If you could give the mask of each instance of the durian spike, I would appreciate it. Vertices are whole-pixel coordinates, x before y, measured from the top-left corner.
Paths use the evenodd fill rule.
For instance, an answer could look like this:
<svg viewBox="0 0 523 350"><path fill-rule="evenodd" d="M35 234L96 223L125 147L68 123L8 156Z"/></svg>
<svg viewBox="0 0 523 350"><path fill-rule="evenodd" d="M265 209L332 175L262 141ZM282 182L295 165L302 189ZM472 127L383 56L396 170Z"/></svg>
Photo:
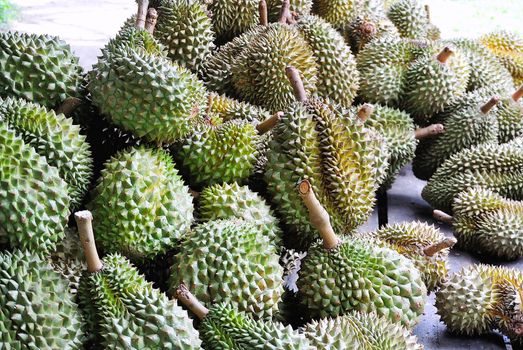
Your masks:
<svg viewBox="0 0 523 350"><path fill-rule="evenodd" d="M259 134L262 135L266 133L275 127L283 116L285 114L281 111L276 113L262 122L261 122L255 126Z"/></svg>
<svg viewBox="0 0 523 350"><path fill-rule="evenodd" d="M374 106L371 104L366 103L360 107L357 113L358 118L363 122L364 122L371 116L374 111Z"/></svg>
<svg viewBox="0 0 523 350"><path fill-rule="evenodd" d="M490 112L500 101L500 97L498 96L494 96L484 105L480 108L480 111L484 114L486 114Z"/></svg>
<svg viewBox="0 0 523 350"><path fill-rule="evenodd" d="M70 97L65 99L61 105L56 109L56 113L59 114L63 114L66 116L70 116L73 111L80 105L82 104L82 100L78 98L74 97Z"/></svg>
<svg viewBox="0 0 523 350"><path fill-rule="evenodd" d="M282 5L281 11L280 12L279 23L284 24L292 24L294 21L292 14L290 10L290 0L283 0Z"/></svg>
<svg viewBox="0 0 523 350"><path fill-rule="evenodd" d="M266 0L260 0L259 5L259 17L260 25L265 26L269 25L268 24L268 13Z"/></svg>
<svg viewBox="0 0 523 350"><path fill-rule="evenodd" d="M149 10L148 8L147 14L145 28L150 34L154 34L155 27L157 22L158 15L156 10L154 8L150 8Z"/></svg>
<svg viewBox="0 0 523 350"><path fill-rule="evenodd" d="M453 217L450 215L440 210L434 210L433 213L433 217L438 221L450 224L453 222Z"/></svg>
<svg viewBox="0 0 523 350"><path fill-rule="evenodd" d="M436 57L439 62L444 64L445 63L447 62L450 57L454 54L454 52L451 48L447 47L445 47Z"/></svg>
<svg viewBox="0 0 523 350"><path fill-rule="evenodd" d="M104 267L99 257L96 246L93 232L92 223L93 218L91 212L86 210L87 211L80 211L75 213L75 220L77 224L81 242L84 252L86 259L88 270L89 272L94 273L99 271Z"/></svg>
<svg viewBox="0 0 523 350"><path fill-rule="evenodd" d="M323 241L324 248L329 250L337 247L339 241L337 236L335 233L331 224L329 215L315 195L309 180L304 180L299 184L298 189L303 201L309 212L309 217L312 225L318 230Z"/></svg>
<svg viewBox="0 0 523 350"><path fill-rule="evenodd" d="M176 289L176 298L184 305L190 310L201 320L205 318L209 311L189 290L183 283Z"/></svg>
<svg viewBox="0 0 523 350"><path fill-rule="evenodd" d="M518 90L512 95L512 99L517 102L518 101L523 97L523 85L521 86L520 86Z"/></svg>
<svg viewBox="0 0 523 350"><path fill-rule="evenodd" d="M307 94L303 82L301 78L300 73L295 67L289 66L286 69L286 75L293 89L295 96L298 101L303 103L307 101Z"/></svg>
<svg viewBox="0 0 523 350"><path fill-rule="evenodd" d="M441 241L430 245L424 248L423 252L426 256L431 257L438 253L440 251L444 249L453 247L457 242L457 239L453 237L447 237Z"/></svg>
<svg viewBox="0 0 523 350"><path fill-rule="evenodd" d="M415 131L415 138L419 140L431 137L437 135L442 134L445 130L443 125L441 124L433 124L423 128L417 128Z"/></svg>
<svg viewBox="0 0 523 350"><path fill-rule="evenodd" d="M137 12L135 26L142 29L145 28L146 19L148 10L149 2L149 0L138 0L138 10Z"/></svg>

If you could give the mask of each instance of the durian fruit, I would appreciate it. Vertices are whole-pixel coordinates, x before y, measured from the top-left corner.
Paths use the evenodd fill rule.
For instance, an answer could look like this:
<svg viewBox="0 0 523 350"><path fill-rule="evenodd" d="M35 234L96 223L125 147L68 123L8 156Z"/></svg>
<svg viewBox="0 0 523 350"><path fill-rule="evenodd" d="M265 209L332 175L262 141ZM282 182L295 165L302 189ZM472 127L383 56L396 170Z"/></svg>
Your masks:
<svg viewBox="0 0 523 350"><path fill-rule="evenodd" d="M510 96L502 99L497 113L497 117L499 126L499 132L498 139L500 143L504 143L509 142L515 138L523 135L523 85Z"/></svg>
<svg viewBox="0 0 523 350"><path fill-rule="evenodd" d="M279 258L276 247L271 239L261 231L258 225L254 223L233 218L228 220L208 221L197 226L182 241L179 247L179 252L174 258L174 263L171 269L170 288L172 294L183 281L202 303L208 305L225 302L239 311L245 312L256 319L271 319L278 311L278 304L283 293L283 270L279 263Z"/></svg>
<svg viewBox="0 0 523 350"><path fill-rule="evenodd" d="M259 227L260 231L270 239L276 245L280 245L282 232L278 226L278 219L274 216L270 207L262 197L245 186L241 186L235 182L230 184L213 185L205 188L200 194L198 198L199 203L199 220L206 221L237 218L254 224Z"/></svg>
<svg viewBox="0 0 523 350"><path fill-rule="evenodd" d="M448 330L459 334L474 335L485 334L496 328L509 337L513 345L519 346L522 342L523 326L523 315L521 309L521 301L523 278L521 271L503 267L483 265L471 265L452 275L436 295L436 303L437 311Z"/></svg>
<svg viewBox="0 0 523 350"><path fill-rule="evenodd" d="M118 153L108 161L92 194L92 199L88 206L99 219L95 223L98 241L104 251L114 253L118 252L131 259L138 261L151 258L172 248L180 237L190 228L193 217L192 197L175 168L172 159L166 151L139 146Z"/></svg>
<svg viewBox="0 0 523 350"><path fill-rule="evenodd" d="M456 238L446 238L436 227L420 222L405 223L388 225L373 232L359 233L357 237L372 239L385 243L385 247L391 248L412 261L416 267L421 273L422 278L429 292L438 288L446 279L448 272L448 258L449 250L456 242Z"/></svg>
<svg viewBox="0 0 523 350"><path fill-rule="evenodd" d="M57 168L61 177L67 182L72 208L76 207L81 203L90 183L92 174L92 163L91 152L84 136L80 134L80 127L73 124L71 119L67 118L62 114L58 114L41 106L18 99L8 98L0 101L0 120L8 124L10 128L23 138L26 143L32 146L39 155L45 157L48 164Z"/></svg>
<svg viewBox="0 0 523 350"><path fill-rule="evenodd" d="M301 16L310 14L313 4L313 0L290 0L289 3L290 6L289 9L291 12L299 17ZM281 0L267 0L266 2L268 10L268 22L275 22L279 20L282 10L285 7L282 5L283 1Z"/></svg>
<svg viewBox="0 0 523 350"><path fill-rule="evenodd" d="M319 320L314 320L305 326L304 331L305 336L310 340L311 344L314 348L328 350L348 350L352 349L369 350L394 350L398 349L411 350L422 350L424 346L417 342L417 338L410 333L410 331L386 318L378 316L375 313L351 312L344 315L333 318L327 318Z"/></svg>
<svg viewBox="0 0 523 350"><path fill-rule="evenodd" d="M68 97L77 97L80 93L82 67L78 65L78 59L72 52L70 46L58 38L46 35L27 34L16 32L1 32L0 37L0 97L12 96L25 99L32 102L38 103L48 108L55 108Z"/></svg>
<svg viewBox="0 0 523 350"><path fill-rule="evenodd" d="M383 139L373 130L366 128L362 120L352 114L346 115L331 105L315 98L308 98L297 70L289 66L287 72L296 91L298 100L285 113L273 131L273 138L269 145L265 177L271 199L290 237L295 236L289 242L293 247L306 248L319 237L308 218L306 208L295 190L296 183L303 179L309 179L315 191L326 207L336 228L345 233L349 233L367 220L372 210L375 198L375 191L379 185L381 178L386 172L386 162L388 155ZM369 112L368 106L364 106L363 113Z"/></svg>
<svg viewBox="0 0 523 350"><path fill-rule="evenodd" d="M427 22L426 35L427 39L435 41L441 39L441 30L435 25L432 22L431 14L430 5L426 4L425 3L424 8L426 14Z"/></svg>
<svg viewBox="0 0 523 350"><path fill-rule="evenodd" d="M480 38L479 41L491 51L510 72L516 85L520 85L523 84L523 38L515 33L503 31L496 32L490 33Z"/></svg>
<svg viewBox="0 0 523 350"><path fill-rule="evenodd" d="M212 116L216 116L225 122L236 119L245 120L251 122L263 122L271 117L270 113L262 108L252 105L248 103L230 98L224 95L220 95L216 93L210 93L209 96L207 113Z"/></svg>
<svg viewBox="0 0 523 350"><path fill-rule="evenodd" d="M212 0L206 2L211 15L214 30L216 34L218 42L224 43L243 33L259 24L258 7L259 9L259 0L241 0L237 1L225 0Z"/></svg>
<svg viewBox="0 0 523 350"><path fill-rule="evenodd" d="M489 189L471 188L457 195L453 204L453 217L439 210L434 210L434 216L439 220L452 224L456 236L460 247L466 250L480 254L485 253L489 255L505 259L514 259L523 256L523 222L522 218L523 208L522 202L507 199Z"/></svg>
<svg viewBox="0 0 523 350"><path fill-rule="evenodd" d="M55 249L56 245L64 236L64 230L68 221L70 201L67 183L60 177L58 169L48 164L45 158L37 154L34 148L30 145L25 143L21 137L4 122L0 120L0 244L6 244L12 248L26 249L37 252L50 252Z"/></svg>
<svg viewBox="0 0 523 350"><path fill-rule="evenodd" d="M200 112L205 109L207 94L202 83L187 69L179 66L166 57L166 53L150 33L154 27L154 11L150 11L147 29L144 29L145 21L143 8L146 3L142 0L136 27L123 29L103 50L103 54L90 72L88 88L92 96L93 102L108 119L116 125L148 141L160 143L172 143L187 136L204 119Z"/></svg>
<svg viewBox="0 0 523 350"><path fill-rule="evenodd" d="M430 54L423 55L411 64L406 73L405 80L405 93L403 97L403 103L408 112L410 112L417 121L421 123L426 122L427 118L436 113L440 112L453 100L466 92L469 71L467 66L465 78L461 70L457 70L447 62L455 52L446 46L436 57Z"/></svg>
<svg viewBox="0 0 523 350"><path fill-rule="evenodd" d="M428 180L443 163L454 154L458 153L462 150L484 143L497 143L498 137L498 123L495 110L493 110L500 101L499 96L494 96L486 103L480 107L464 108L457 111L441 121L444 126L445 132L440 135L422 140L416 149L416 155L413 162L412 167L415 176L423 180Z"/></svg>
<svg viewBox="0 0 523 350"><path fill-rule="evenodd" d="M213 26L206 7L205 3L195 0L162 0L156 9L158 13L157 24L154 33L155 38L166 47L167 53L169 58L180 65L189 69L194 72L198 72L203 64L214 48L214 35Z"/></svg>
<svg viewBox="0 0 523 350"><path fill-rule="evenodd" d="M198 333L194 328L191 320L185 311L163 293L153 288L127 259L118 254L107 255L103 260L99 259L94 238L91 212L84 211L74 214L77 224L88 267L82 276L78 294L80 305L83 309L88 328L97 344L96 348L117 349L201 349L201 344Z"/></svg>
<svg viewBox="0 0 523 350"><path fill-rule="evenodd" d="M364 15L359 15L347 23L347 24L342 31L346 41L349 45L353 53L357 55L365 46L366 44L375 39L386 38L390 38L399 39L399 34L393 23L386 17L371 13Z"/></svg>
<svg viewBox="0 0 523 350"><path fill-rule="evenodd" d="M82 317L78 306L74 300L74 296L69 291L69 282L52 268L47 261L36 254L25 251L15 250L11 252L0 252L0 349L33 349L52 350L59 349L78 350L83 349L84 329Z"/></svg>
<svg viewBox="0 0 523 350"><path fill-rule="evenodd" d="M310 220L320 233L322 240L312 245L302 263L297 284L304 304L308 309L312 317L334 317L346 314L351 311L372 312L408 327L413 327L423 312L427 290L420 273L413 262L392 249L383 247L369 239L349 238L338 238L331 226L329 216L313 193L310 183L304 179L299 186L299 191L310 214Z"/></svg>
<svg viewBox="0 0 523 350"><path fill-rule="evenodd" d="M332 24L335 28L339 28L346 24L358 11L356 11L358 5L357 1L353 0L314 0L313 5L312 12L317 15L323 18L328 22Z"/></svg>
<svg viewBox="0 0 523 350"><path fill-rule="evenodd" d="M318 95L329 99L334 103L346 108L351 107L359 87L359 73L356 67L356 61L344 39L329 23L318 17L313 15L306 15L298 17L297 26L314 53L318 69L317 91Z"/></svg>
<svg viewBox="0 0 523 350"><path fill-rule="evenodd" d="M238 349L288 350L307 350L312 349L304 335L283 324L269 320L257 320L225 303L216 303L207 308L193 295L185 285L181 283L176 290L176 297L182 305L186 306L200 321L199 333L205 349L227 350Z"/></svg>
<svg viewBox="0 0 523 350"><path fill-rule="evenodd" d="M460 192L476 186L492 190L507 198L517 200L523 200L523 138L517 138L508 143L499 145L493 144L484 144L464 150L452 156L441 165L430 179L422 192L422 197L435 208L451 213L453 200Z"/></svg>
<svg viewBox="0 0 523 350"><path fill-rule="evenodd" d="M263 156L263 144L268 142L268 132L279 122L280 114L276 113L265 121L260 123L254 124L246 120L234 119L215 126L211 120L208 125L200 127L177 148L176 157L182 172L189 181L190 186L198 189L210 185L244 180L254 173L258 159Z"/></svg>
<svg viewBox="0 0 523 350"><path fill-rule="evenodd" d="M428 21L426 11L418 0L397 0L387 9L387 16L395 25L401 37L411 39L424 39L427 37Z"/></svg>
<svg viewBox="0 0 523 350"><path fill-rule="evenodd" d="M81 275L86 266L82 246L78 239L78 234L75 229L67 228L65 231L65 237L56 245L56 249L48 256L49 260L54 270L58 272L69 281L70 289L71 294L76 294L78 289Z"/></svg>

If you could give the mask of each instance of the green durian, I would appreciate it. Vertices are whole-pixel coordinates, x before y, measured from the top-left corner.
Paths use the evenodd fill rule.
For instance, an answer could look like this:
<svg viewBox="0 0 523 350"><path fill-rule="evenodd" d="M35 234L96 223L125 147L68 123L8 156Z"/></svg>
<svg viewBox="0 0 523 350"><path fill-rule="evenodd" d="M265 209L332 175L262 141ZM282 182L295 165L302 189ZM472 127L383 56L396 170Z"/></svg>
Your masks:
<svg viewBox="0 0 523 350"><path fill-rule="evenodd" d="M357 13L356 9L358 5L355 0L314 0L313 5L312 12L317 15L323 18L337 28L341 27L345 24Z"/></svg>
<svg viewBox="0 0 523 350"><path fill-rule="evenodd" d="M198 334L186 312L163 293L153 287L127 259L118 254L107 255L103 260L99 259L95 244L92 226L92 216L90 212L85 211L76 213L75 217L86 257L88 268L81 277L78 295L79 303L83 309L88 328L96 344L96 348L117 349L202 349Z"/></svg>
<svg viewBox="0 0 523 350"><path fill-rule="evenodd" d="M504 31L499 31L497 32L493 32L483 36L479 40L479 42L489 49L508 70L511 74L517 86L518 85L523 84L523 37L517 34Z"/></svg>
<svg viewBox="0 0 523 350"><path fill-rule="evenodd" d="M5 349L32 349L53 350L57 349L78 350L83 349L84 333L84 327L82 317L78 306L74 300L74 296L69 291L69 282L52 268L47 261L38 255L25 251L14 250L13 252L0 252L0 348Z"/></svg>
<svg viewBox="0 0 523 350"><path fill-rule="evenodd" d="M207 2L207 5L210 12L215 33L219 42L226 42L254 27L260 23L258 8L259 8L259 0L242 0L238 1L224 0L212 0Z"/></svg>
<svg viewBox="0 0 523 350"><path fill-rule="evenodd" d="M363 49L367 43L376 39L387 37L388 38L399 39L399 34L395 26L388 18L371 13L366 15L359 15L350 21L343 29L343 33L346 41L351 48L351 50L354 54L358 54Z"/></svg>
<svg viewBox="0 0 523 350"><path fill-rule="evenodd" d="M104 251L113 253L117 252L137 261L151 258L172 248L180 237L191 227L193 216L192 196L175 168L172 159L166 151L139 146L118 153L106 163L105 167L92 194L92 199L88 206L99 219L94 224L97 234L97 239Z"/></svg>
<svg viewBox="0 0 523 350"><path fill-rule="evenodd" d="M360 233L356 236L365 239L377 240L384 243L384 246L394 250L411 260L420 272L423 280L429 292L438 288L446 279L448 272L448 258L449 250L457 241L453 238L447 238L434 226L419 222L404 223L388 225L375 231L366 233Z"/></svg>
<svg viewBox="0 0 523 350"><path fill-rule="evenodd" d="M523 200L523 138L517 138L508 143L499 145L491 144L485 144L464 150L452 156L438 168L425 187L422 192L422 197L436 209L451 213L453 200L460 192L476 186L495 191L501 195L513 200Z"/></svg>
<svg viewBox="0 0 523 350"><path fill-rule="evenodd" d="M245 349L278 350L307 350L312 349L304 335L288 326L271 320L256 320L243 312L238 311L226 303L220 303L214 304L207 309L182 283L176 290L178 300L192 311L201 321L199 329L204 349L222 350Z"/></svg>
<svg viewBox="0 0 523 350"><path fill-rule="evenodd" d="M508 97L501 99L497 115L499 127L499 132L498 139L500 143L505 143L510 141L517 137L523 136L523 100L521 99L523 96L523 84L518 90Z"/></svg>
<svg viewBox="0 0 523 350"><path fill-rule="evenodd" d="M427 37L428 21L426 12L418 0L397 0L387 9L387 17L391 20L398 30L401 37L411 39L424 39Z"/></svg>
<svg viewBox="0 0 523 350"><path fill-rule="evenodd" d="M317 94L332 101L334 103L346 108L351 107L359 87L359 73L356 67L356 61L349 48L346 44L343 38L329 23L318 17L313 15L300 16L297 22L297 26L314 53L318 69Z"/></svg>
<svg viewBox="0 0 523 350"><path fill-rule="evenodd" d="M444 128L444 133L430 138L423 139L416 149L416 155L412 164L412 168L415 176L423 180L429 180L430 178L443 163L453 155L465 149L478 145L486 143L497 143L498 137L498 122L494 108L499 104L500 98L496 96L490 99L487 103L480 107L464 108L459 110L442 120L435 119L443 124Z"/></svg>
<svg viewBox="0 0 523 350"><path fill-rule="evenodd" d="M413 327L423 312L427 290L420 273L411 261L390 248L382 247L371 239L352 238L348 237L338 238L331 227L329 216L316 197L308 181L302 181L299 186L299 191L310 213L310 219L320 233L322 239L312 245L302 263L297 283L304 307L307 307L312 317L336 317L352 311L375 312L393 322L397 322L407 327Z"/></svg>
<svg viewBox="0 0 523 350"><path fill-rule="evenodd" d="M186 236L179 246L179 252L174 258L170 280L171 294L183 281L201 302L208 306L216 303L225 302L239 311L245 312L256 319L271 319L278 311L278 304L283 293L283 270L278 262L279 258L276 247L271 239L260 230L257 224L236 219L209 221L195 227L193 231Z"/></svg>
<svg viewBox="0 0 523 350"><path fill-rule="evenodd" d="M8 124L10 128L23 138L26 143L32 146L39 155L45 157L48 164L57 168L61 177L67 182L71 206L74 208L80 205L89 187L92 174L92 163L91 152L85 136L81 135L79 126L73 124L71 119L67 118L62 114L58 114L41 106L18 99L8 98L0 101L0 120Z"/></svg>
<svg viewBox="0 0 523 350"><path fill-rule="evenodd" d="M313 0L290 0L289 3L290 6L289 9L292 13L297 15L299 17L310 14L313 4ZM269 22L275 22L279 20L281 14L283 1L279 0L266 0L268 11L268 18Z"/></svg>
<svg viewBox="0 0 523 350"><path fill-rule="evenodd" d="M292 66L300 70L306 91L312 93L316 91L318 68L313 51L303 36L295 26L278 23L268 25L254 37L246 48L239 53L235 63L231 68L232 74L232 81L236 91L241 98L247 102L264 107L272 113L288 108L294 100L293 90L286 77L285 72L286 67Z"/></svg>
<svg viewBox="0 0 523 350"><path fill-rule="evenodd" d="M179 65L187 68L194 72L198 72L203 64L214 48L214 35L212 22L208 14L206 5L202 2L195 0L162 0L160 5L156 9L158 12L158 18L154 33L155 38L166 47L168 57Z"/></svg>
<svg viewBox="0 0 523 350"><path fill-rule="evenodd" d="M266 120L271 117L270 113L262 108L252 105L248 103L236 100L223 95L219 95L215 93L209 93L208 112L211 115L215 115L225 122L236 119L245 120L251 122L260 122Z"/></svg>
<svg viewBox="0 0 523 350"><path fill-rule="evenodd" d="M69 97L76 97L80 95L81 78L82 69L78 63L78 59L72 52L70 46L58 38L46 35L28 34L8 31L0 33L0 98L9 96L21 98L40 104L48 108L55 108L64 100Z"/></svg>
<svg viewBox="0 0 523 350"><path fill-rule="evenodd" d="M280 245L282 232L278 226L278 219L274 217L271 208L261 196L251 190L246 186L241 186L235 182L230 184L213 185L205 188L199 195L199 220L206 221L237 218L254 224L259 227L263 234L267 236L274 245Z"/></svg>
<svg viewBox="0 0 523 350"><path fill-rule="evenodd" d="M434 216L438 219L452 224L456 236L460 247L465 250L480 254L485 253L491 256L506 259L515 259L523 256L523 223L521 219L523 211L523 203L518 201L510 200L503 197L491 190L479 188L471 188L459 194L454 200L453 207L453 217L438 210L434 211Z"/></svg>
<svg viewBox="0 0 523 350"><path fill-rule="evenodd" d="M386 318L378 316L374 313L351 312L339 317L315 320L305 326L304 331L305 336L310 340L311 344L314 348L328 350L350 350L354 349L367 350L394 350L398 349L411 350L422 350L423 346L417 342L416 336L411 335L410 331Z"/></svg>
<svg viewBox="0 0 523 350"><path fill-rule="evenodd" d="M436 294L436 305L438 314L449 330L457 334L476 335L488 333L493 329L497 328L511 338L512 345L521 345L522 340L521 333L521 327L523 314L520 308L523 280L522 271L502 267L483 265L471 265L452 275L444 285Z"/></svg>
<svg viewBox="0 0 523 350"><path fill-rule="evenodd" d="M58 169L48 164L45 158L37 154L34 148L30 145L25 143L21 137L4 122L0 120L0 171L1 175L0 180L0 243L6 244L10 247L46 253L54 250L57 244L64 236L64 230L68 222L70 199L66 182L60 177Z"/></svg>
<svg viewBox="0 0 523 350"><path fill-rule="evenodd" d="M93 102L108 119L116 125L145 140L160 143L172 143L187 136L195 126L204 121L200 111L205 109L207 94L202 83L191 72L169 60L162 48L147 30L133 27L123 29L116 38L109 42L90 73L88 86Z"/></svg>

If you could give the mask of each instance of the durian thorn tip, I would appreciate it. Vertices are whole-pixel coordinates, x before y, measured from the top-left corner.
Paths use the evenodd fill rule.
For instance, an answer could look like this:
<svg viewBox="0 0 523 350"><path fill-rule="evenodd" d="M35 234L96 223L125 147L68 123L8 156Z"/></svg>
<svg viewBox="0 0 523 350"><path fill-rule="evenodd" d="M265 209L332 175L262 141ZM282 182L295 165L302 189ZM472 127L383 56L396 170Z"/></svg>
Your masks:
<svg viewBox="0 0 523 350"><path fill-rule="evenodd" d="M518 101L523 97L523 85L521 86L520 86L518 90L512 95L512 99L517 102Z"/></svg>
<svg viewBox="0 0 523 350"><path fill-rule="evenodd" d="M335 233L331 224L329 215L325 209L321 204L315 195L309 180L302 180L298 186L298 190L303 201L309 212L309 217L312 225L318 230L323 241L324 248L329 250L335 248L339 243L338 237Z"/></svg>
<svg viewBox="0 0 523 350"><path fill-rule="evenodd" d="M260 25L265 26L269 25L268 24L268 13L266 0L260 0L259 5L259 17Z"/></svg>
<svg viewBox="0 0 523 350"><path fill-rule="evenodd" d="M441 63L446 63L450 57L454 54L454 51L449 47L445 47L437 56L437 60Z"/></svg>
<svg viewBox="0 0 523 350"><path fill-rule="evenodd" d="M176 298L184 305L190 310L201 320L205 318L209 311L189 290L183 283L179 285L176 291Z"/></svg>
<svg viewBox="0 0 523 350"><path fill-rule="evenodd" d="M154 32L158 17L157 11L153 8L149 8L147 12L145 27L145 31L146 29L150 34L154 34Z"/></svg>
<svg viewBox="0 0 523 350"><path fill-rule="evenodd" d="M67 97L63 102L56 110L57 115L58 114L64 114L65 116L69 116L82 104L82 100L78 98L74 97Z"/></svg>
<svg viewBox="0 0 523 350"><path fill-rule="evenodd" d="M438 221L451 224L453 221L453 217L450 215L440 210L434 210L433 213L433 217Z"/></svg>
<svg viewBox="0 0 523 350"><path fill-rule="evenodd" d="M371 104L366 103L360 107L357 113L358 118L363 122L364 122L371 116L374 111L374 106Z"/></svg>
<svg viewBox="0 0 523 350"><path fill-rule="evenodd" d="M83 247L89 272L94 273L99 271L104 267L99 257L96 246L94 236L92 224L93 217L90 211L80 211L75 213L74 217L77 224L80 237L81 243Z"/></svg>
<svg viewBox="0 0 523 350"><path fill-rule="evenodd" d="M440 124L433 124L423 128L419 128L415 130L415 138L419 140L427 138L444 133L445 129L444 130L444 125Z"/></svg>
<svg viewBox="0 0 523 350"><path fill-rule="evenodd" d="M445 238L439 242L430 245L424 248L423 251L426 256L431 257L433 256L442 250L445 249L453 247L457 242L457 239L453 237L447 237Z"/></svg>
<svg viewBox="0 0 523 350"><path fill-rule="evenodd" d="M493 96L489 101L480 108L480 111L484 114L486 114L490 112L500 101L500 97L498 96Z"/></svg>
<svg viewBox="0 0 523 350"><path fill-rule="evenodd" d="M286 75L293 89L295 96L298 101L303 103L307 101L307 94L299 71L295 67L289 66L286 69Z"/></svg>
<svg viewBox="0 0 523 350"><path fill-rule="evenodd" d="M283 117L284 113L280 111L274 114L270 117L256 125L256 128L259 134L262 135L273 129L278 123L281 119Z"/></svg>
<svg viewBox="0 0 523 350"><path fill-rule="evenodd" d="M135 26L142 29L145 28L146 19L148 10L149 2L149 0L138 0L138 8L136 18Z"/></svg>

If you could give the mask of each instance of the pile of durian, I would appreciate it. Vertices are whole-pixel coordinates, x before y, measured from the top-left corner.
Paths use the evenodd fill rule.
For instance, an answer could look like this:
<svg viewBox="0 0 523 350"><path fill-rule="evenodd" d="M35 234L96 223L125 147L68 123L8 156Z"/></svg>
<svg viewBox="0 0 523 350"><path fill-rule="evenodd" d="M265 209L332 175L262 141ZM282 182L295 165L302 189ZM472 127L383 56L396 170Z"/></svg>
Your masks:
<svg viewBox="0 0 523 350"><path fill-rule="evenodd" d="M523 257L523 86L523 38L507 32L492 33L477 39L440 40L440 30L430 22L428 9L416 0L139 0L137 12L105 46L92 70L84 72L68 45L54 36L0 32L0 349L423 349L411 332L423 314L429 292L436 292L436 310L450 332L477 336L497 330L511 339L513 346L523 345L523 272L493 265L473 265L449 276L448 255L453 245L476 254L507 260ZM428 182L421 195L435 210L435 218L452 224L456 237L447 237L435 226L420 222L395 223L371 232L360 232L374 209L376 192L389 189L401 168L412 161L415 176Z"/></svg>

